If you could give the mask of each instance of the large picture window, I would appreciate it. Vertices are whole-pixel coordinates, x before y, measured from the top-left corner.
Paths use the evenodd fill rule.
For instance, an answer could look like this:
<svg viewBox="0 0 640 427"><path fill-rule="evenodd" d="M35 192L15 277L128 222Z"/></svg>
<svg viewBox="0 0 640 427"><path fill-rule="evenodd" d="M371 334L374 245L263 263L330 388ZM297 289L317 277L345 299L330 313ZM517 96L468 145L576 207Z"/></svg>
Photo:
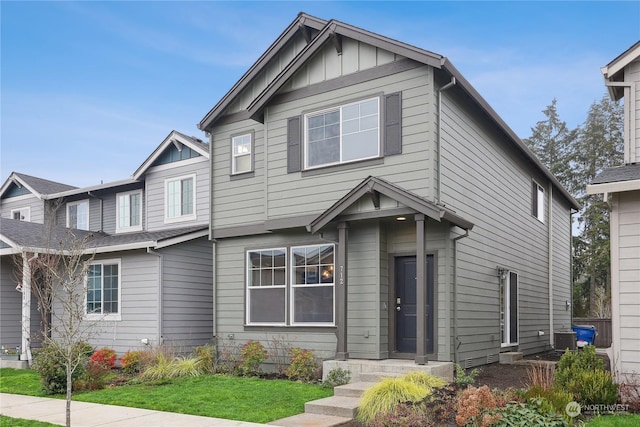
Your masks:
<svg viewBox="0 0 640 427"><path fill-rule="evenodd" d="M116 231L138 231L142 229L142 214L141 203L142 195L141 191L136 191L137 192L121 193L117 194L116 203L117 216Z"/></svg>
<svg viewBox="0 0 640 427"><path fill-rule="evenodd" d="M334 326L334 264L334 245L323 244L321 245L297 246L289 248L276 248L247 251L247 284L246 317L248 325L287 325L298 326L303 325Z"/></svg>
<svg viewBox="0 0 640 427"><path fill-rule="evenodd" d="M165 180L165 197L166 201L165 214L165 222L171 222L195 219L195 175L180 177Z"/></svg>
<svg viewBox="0 0 640 427"><path fill-rule="evenodd" d="M120 300L119 296L120 292L120 264L119 260L108 260L92 263L89 267L87 278L86 311L87 315L98 315L103 316L119 314Z"/></svg>
<svg viewBox="0 0 640 427"><path fill-rule="evenodd" d="M380 156L380 139L379 98L373 98L318 112L305 115L305 168L309 168L350 162Z"/></svg>
<svg viewBox="0 0 640 427"><path fill-rule="evenodd" d="M82 200L84 201L73 202L67 203L66 207L67 209L67 227L76 229L85 230L89 230L89 200Z"/></svg>

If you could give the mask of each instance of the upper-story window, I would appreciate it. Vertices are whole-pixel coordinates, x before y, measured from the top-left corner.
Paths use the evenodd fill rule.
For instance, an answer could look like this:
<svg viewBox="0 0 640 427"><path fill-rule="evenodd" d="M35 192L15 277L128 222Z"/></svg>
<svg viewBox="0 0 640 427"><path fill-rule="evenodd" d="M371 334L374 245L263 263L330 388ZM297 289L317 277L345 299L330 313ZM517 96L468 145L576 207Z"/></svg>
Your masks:
<svg viewBox="0 0 640 427"><path fill-rule="evenodd" d="M142 229L142 210L141 206L142 200L142 192L138 190L138 191L123 193L118 193L116 196L116 208L117 214L116 231L138 231Z"/></svg>
<svg viewBox="0 0 640 427"><path fill-rule="evenodd" d="M532 181L532 215L537 218L540 222L544 222L545 200L544 192L544 188L540 185L534 181Z"/></svg>
<svg viewBox="0 0 640 427"><path fill-rule="evenodd" d="M232 137L232 174L239 174L253 171L253 133L248 133L246 134L238 135Z"/></svg>
<svg viewBox="0 0 640 427"><path fill-rule="evenodd" d="M29 207L25 207L23 208L15 209L11 210L11 218L16 220L25 221L30 221L30 209Z"/></svg>
<svg viewBox="0 0 640 427"><path fill-rule="evenodd" d="M196 219L195 208L195 187L196 179L195 175L188 175L165 180L165 222L172 222Z"/></svg>
<svg viewBox="0 0 640 427"><path fill-rule="evenodd" d="M306 169L361 160L380 156L380 129L379 98L376 97L317 112L306 114L304 118L305 131L304 136L304 165Z"/></svg>
<svg viewBox="0 0 640 427"><path fill-rule="evenodd" d="M76 229L85 230L89 230L89 200L83 200L81 201L67 203L66 207L67 213L67 227Z"/></svg>

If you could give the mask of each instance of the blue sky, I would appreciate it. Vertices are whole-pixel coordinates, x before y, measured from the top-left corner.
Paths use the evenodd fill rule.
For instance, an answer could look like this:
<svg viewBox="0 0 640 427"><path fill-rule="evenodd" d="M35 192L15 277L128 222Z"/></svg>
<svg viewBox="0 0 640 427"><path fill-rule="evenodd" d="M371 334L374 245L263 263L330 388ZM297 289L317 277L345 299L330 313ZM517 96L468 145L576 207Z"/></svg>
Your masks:
<svg viewBox="0 0 640 427"><path fill-rule="evenodd" d="M640 39L640 1L602 2L490 2L434 1L412 2L218 2L210 1L188 2L0 2L1 29L0 180L17 171L82 187L129 177L172 129L205 139L195 125L243 74L301 10L324 19L336 19L447 56L515 132L523 138L530 136L531 127L544 118L541 111L556 97L560 116L572 128L584 122L589 106L606 94L599 69Z"/></svg>

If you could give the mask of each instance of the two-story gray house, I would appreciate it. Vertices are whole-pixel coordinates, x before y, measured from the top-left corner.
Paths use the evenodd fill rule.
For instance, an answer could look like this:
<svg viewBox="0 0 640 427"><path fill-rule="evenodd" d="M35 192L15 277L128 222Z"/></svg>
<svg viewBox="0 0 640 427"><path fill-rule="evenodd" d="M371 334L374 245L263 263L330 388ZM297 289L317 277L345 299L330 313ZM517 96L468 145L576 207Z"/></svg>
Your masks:
<svg viewBox="0 0 640 427"><path fill-rule="evenodd" d="M61 187L42 193L11 197L24 175L12 174L3 188L7 189L0 197L2 212L0 239L3 243L2 261L1 304L2 335L0 341L6 348L21 345L22 349L37 343L38 315L34 313L29 320L24 307L28 296L26 292L16 292L16 281L11 266L11 255L25 253L30 257L47 249L57 250L56 242L60 237L47 241L47 235L64 236L68 229L78 236L88 236L84 250L93 257L87 279L86 320L97 322L90 342L97 347L108 346L122 354L128 350L164 343L183 351L210 341L213 318L211 246L208 239L209 207L209 146L198 139L173 131L128 179L83 188ZM19 196L35 203L24 209L16 204ZM32 213L18 219L15 209ZM56 316L52 316L53 334L56 327Z"/></svg>
<svg viewBox="0 0 640 427"><path fill-rule="evenodd" d="M211 185L210 226L214 255L214 334L220 340L288 340L293 346L311 349L322 359L412 359L422 365L429 360L456 361L467 367L497 361L500 352L536 353L552 347L554 332L571 327L571 212L579 205L445 57L335 20L327 21L301 13L198 125L210 137Z"/></svg>

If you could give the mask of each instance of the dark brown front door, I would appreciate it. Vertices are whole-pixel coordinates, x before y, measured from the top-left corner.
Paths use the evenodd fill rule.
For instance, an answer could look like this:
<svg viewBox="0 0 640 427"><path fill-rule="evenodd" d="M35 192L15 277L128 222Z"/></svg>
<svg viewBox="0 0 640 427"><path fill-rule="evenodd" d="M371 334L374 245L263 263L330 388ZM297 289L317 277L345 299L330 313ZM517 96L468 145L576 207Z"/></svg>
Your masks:
<svg viewBox="0 0 640 427"><path fill-rule="evenodd" d="M396 353L416 353L416 256L410 256L395 257L395 267L396 299L395 303L396 347ZM434 353L434 315L433 311L434 291L434 255L428 255L426 272L427 280L426 333L427 345L427 353Z"/></svg>

